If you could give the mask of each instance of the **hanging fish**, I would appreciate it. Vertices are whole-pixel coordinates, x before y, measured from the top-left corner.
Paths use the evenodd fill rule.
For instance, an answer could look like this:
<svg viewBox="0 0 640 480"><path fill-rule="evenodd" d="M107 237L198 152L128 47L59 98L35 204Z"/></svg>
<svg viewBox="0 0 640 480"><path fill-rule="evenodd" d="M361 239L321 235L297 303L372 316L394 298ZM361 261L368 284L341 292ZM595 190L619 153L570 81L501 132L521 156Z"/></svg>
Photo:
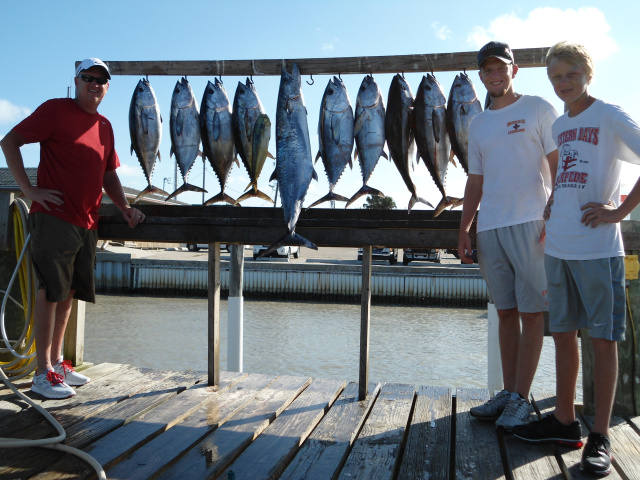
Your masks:
<svg viewBox="0 0 640 480"><path fill-rule="evenodd" d="M329 193L312 204L309 208L313 207L327 201L341 201L348 202L349 199L341 195L334 193L335 186L348 164L353 169L351 156L354 143L354 119L353 112L345 85L341 79L334 76L328 83L322 99L318 129L319 143L319 150L315 160L322 159L329 182Z"/></svg>
<svg viewBox="0 0 640 480"><path fill-rule="evenodd" d="M235 92L232 118L236 147L250 178L250 183L244 191L248 191L237 200L238 203L248 198L255 197L274 203L270 197L258 189L258 179L267 157L274 158L268 151L268 146L270 139L271 122L265 112L252 81L248 77L244 86L240 81Z"/></svg>
<svg viewBox="0 0 640 480"><path fill-rule="evenodd" d="M443 198L435 208L434 217L438 216L446 207L461 203L460 199L448 197L445 191L445 181L447 170L451 157L451 146L446 126L446 100L443 90L433 75L428 74L423 77L417 92L414 104L415 126L415 138L418 151L417 161L422 158Z"/></svg>
<svg viewBox="0 0 640 480"><path fill-rule="evenodd" d="M220 183L221 192L208 200L203 205L208 205L223 201L234 205L237 201L225 193L226 183L234 162L239 166L233 133L232 116L229 100L223 84L216 77L215 84L209 81L203 95L201 104L200 123L203 151L204 156L208 159Z"/></svg>
<svg viewBox="0 0 640 480"><path fill-rule="evenodd" d="M385 109L383 96L377 84L371 75L367 75L362 82L356 100L355 124L354 129L356 148L356 158L358 158L362 173L363 185L361 189L349 199L345 208L352 204L359 198L365 195L385 196L382 192L367 185L367 183L381 156L388 159L388 155L384 152L385 136Z"/></svg>
<svg viewBox="0 0 640 480"><path fill-rule="evenodd" d="M447 128L450 138L452 151L458 159L466 173L468 173L468 141L469 127L473 119L477 115L482 112L482 106L479 100L475 89L471 81L466 73L461 73L455 77L454 81L451 88L447 105Z"/></svg>
<svg viewBox="0 0 640 480"><path fill-rule="evenodd" d="M143 197L152 193L167 195L163 190L152 185L151 180L156 160L161 160L159 150L162 134L162 119L158 103L151 85L147 79L143 79L138 82L133 94L129 111L129 125L131 140L131 153L135 152L149 185L137 195L133 203L137 203Z"/></svg>
<svg viewBox="0 0 640 480"><path fill-rule="evenodd" d="M307 119L307 112L302 95L300 72L296 63L294 64L290 75L283 67L282 71L276 110L276 168L270 180L277 179L285 220L287 224L287 234L259 255L267 256L281 246L292 245L300 245L317 250L317 246L294 231L300 214L305 197L312 179L319 180L313 166Z"/></svg>
<svg viewBox="0 0 640 480"><path fill-rule="evenodd" d="M430 203L418 195L410 173L413 168L414 133L411 125L413 114L413 94L409 86L401 75L397 74L393 77L388 96L388 102L385 120L385 135L390 154L397 168L411 195L408 207L408 212L418 201L434 208Z"/></svg>
<svg viewBox="0 0 640 480"><path fill-rule="evenodd" d="M205 192L202 188L187 183L188 176L197 156L203 156L199 149L201 139L200 122L197 102L187 79L184 77L177 82L172 95L170 118L170 126L171 144L170 156L175 154L177 163L183 178L183 185L165 199L166 201L186 191Z"/></svg>

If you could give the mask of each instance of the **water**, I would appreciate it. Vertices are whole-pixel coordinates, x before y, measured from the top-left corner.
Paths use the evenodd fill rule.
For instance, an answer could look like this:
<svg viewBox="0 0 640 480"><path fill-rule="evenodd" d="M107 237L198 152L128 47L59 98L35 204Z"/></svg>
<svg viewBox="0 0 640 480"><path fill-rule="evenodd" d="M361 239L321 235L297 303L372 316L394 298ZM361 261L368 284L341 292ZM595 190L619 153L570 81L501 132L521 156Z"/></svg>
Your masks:
<svg viewBox="0 0 640 480"><path fill-rule="evenodd" d="M371 381L459 387L487 387L487 309L391 306L373 306L371 312L369 377ZM250 373L287 374L357 381L359 364L360 305L244 300L244 349L243 370ZM86 304L85 360L92 363L111 362L168 370L207 370L207 300L196 298L170 298L98 295L96 304ZM554 394L555 390L554 346L551 337L545 337L541 359L531 392ZM224 299L221 303L221 369L225 371L227 363L227 303Z"/></svg>

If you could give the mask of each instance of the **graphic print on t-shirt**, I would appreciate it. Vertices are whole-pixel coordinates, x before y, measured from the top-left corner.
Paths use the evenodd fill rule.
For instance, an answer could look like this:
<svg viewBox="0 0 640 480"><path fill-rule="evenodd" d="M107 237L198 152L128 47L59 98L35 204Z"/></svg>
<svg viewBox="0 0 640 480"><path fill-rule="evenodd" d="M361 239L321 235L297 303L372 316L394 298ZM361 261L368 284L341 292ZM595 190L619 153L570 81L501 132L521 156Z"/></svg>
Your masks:
<svg viewBox="0 0 640 480"><path fill-rule="evenodd" d="M582 160L578 150L579 142L584 142L597 145L599 128L590 128L582 127L568 130L561 133L558 137L560 167L555 184L555 188L584 188L588 179L588 172L584 171L582 167L589 162L586 160Z"/></svg>

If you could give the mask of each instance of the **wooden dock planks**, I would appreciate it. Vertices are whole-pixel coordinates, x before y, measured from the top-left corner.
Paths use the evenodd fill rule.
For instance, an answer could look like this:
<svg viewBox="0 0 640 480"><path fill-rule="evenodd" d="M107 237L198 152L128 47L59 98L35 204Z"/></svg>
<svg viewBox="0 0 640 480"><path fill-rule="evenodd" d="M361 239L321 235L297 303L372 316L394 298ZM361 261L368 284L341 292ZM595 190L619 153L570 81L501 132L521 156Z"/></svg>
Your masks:
<svg viewBox="0 0 640 480"><path fill-rule="evenodd" d="M415 389L414 385L392 384L384 384L368 417L341 472L339 478L344 479L380 480L393 478L399 461L401 457L403 441L414 399Z"/></svg>
<svg viewBox="0 0 640 480"><path fill-rule="evenodd" d="M418 389L415 405L400 471L399 478L413 479L426 478L433 480L442 479L449 480L451 441L451 426L452 404L451 389L447 387L429 387L423 386Z"/></svg>
<svg viewBox="0 0 640 480"><path fill-rule="evenodd" d="M66 423L68 445L82 446L104 464L109 479L176 479L225 478L231 470L236 478L298 480L346 478L376 479L499 478L515 479L590 478L578 470L582 452L550 445L530 446L496 432L494 423L480 421L469 416L469 408L488 399L487 389L458 389L453 397L450 388L391 384L369 385L367 399L358 401L359 384L341 381L299 377L221 372L221 387L206 386L207 372L157 372L127 366L99 365L86 372L92 377L91 386L79 388L77 397L64 401L43 401ZM75 457L59 452L33 448L29 449L0 449L0 477L37 480L72 480L96 478L89 466ZM613 417L610 431L615 465L608 479L640 479L640 432L637 418ZM17 425L16 431L37 434L42 419L27 415L29 408L1 392L0 397L0 426ZM533 402L542 413L554 410L555 397L540 397ZM584 424L585 439L592 417L577 416ZM117 378L116 371L132 373Z"/></svg>
<svg viewBox="0 0 640 480"><path fill-rule="evenodd" d="M279 480L315 480L336 479L370 410L380 391L380 384L370 384L368 388L369 394L365 400L359 401L359 388L357 383L350 382L315 430L304 443L295 457L281 476Z"/></svg>

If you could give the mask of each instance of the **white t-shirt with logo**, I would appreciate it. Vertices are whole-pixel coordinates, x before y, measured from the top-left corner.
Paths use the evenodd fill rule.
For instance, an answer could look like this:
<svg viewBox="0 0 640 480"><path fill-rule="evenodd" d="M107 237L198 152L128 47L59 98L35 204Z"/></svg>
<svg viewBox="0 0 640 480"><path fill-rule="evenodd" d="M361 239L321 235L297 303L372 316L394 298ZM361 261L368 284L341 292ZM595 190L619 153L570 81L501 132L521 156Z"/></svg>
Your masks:
<svg viewBox="0 0 640 480"><path fill-rule="evenodd" d="M469 139L469 174L483 175L483 190L477 223L477 232L520 224L531 221L542 220L545 206L551 191L551 177L546 155L557 149L551 133L551 127L558 115L553 106L546 100L537 96L523 95L513 104L497 110L486 110L475 117L470 126Z"/></svg>
<svg viewBox="0 0 640 480"><path fill-rule="evenodd" d="M624 256L622 237L619 224L600 224L595 228L583 224L581 207L589 202L608 203L611 199L616 207L620 204L621 160L640 165L640 127L619 107L597 99L590 107L575 117L569 117L566 113L553 124L553 134L558 146L559 157L554 190L554 202L546 228L545 253L558 258L568 260L583 260Z"/></svg>

